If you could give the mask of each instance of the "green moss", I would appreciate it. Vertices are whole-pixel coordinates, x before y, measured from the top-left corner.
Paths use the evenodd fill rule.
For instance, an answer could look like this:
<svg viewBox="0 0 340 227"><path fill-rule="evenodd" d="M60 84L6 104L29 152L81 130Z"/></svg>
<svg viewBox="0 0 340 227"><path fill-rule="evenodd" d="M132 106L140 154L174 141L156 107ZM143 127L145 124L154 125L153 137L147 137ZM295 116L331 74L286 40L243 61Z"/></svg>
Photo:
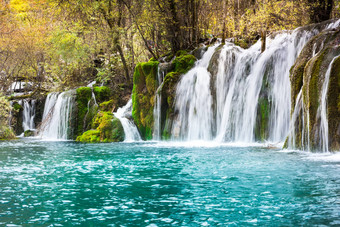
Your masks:
<svg viewBox="0 0 340 227"><path fill-rule="evenodd" d="M19 111L23 109L23 107L19 104L16 102L13 104L13 108L15 111Z"/></svg>
<svg viewBox="0 0 340 227"><path fill-rule="evenodd" d="M337 131L340 126L340 57L338 57L333 63L330 76L329 87L327 97L328 117L329 133L331 140L330 142L331 150L340 150L340 135Z"/></svg>
<svg viewBox="0 0 340 227"><path fill-rule="evenodd" d="M96 128L85 132L84 133L83 135L78 137L76 141L85 142L119 142L123 141L125 136L124 131L124 130L119 119L115 118L112 113L108 112L99 112L93 120L92 124L92 128Z"/></svg>
<svg viewBox="0 0 340 227"><path fill-rule="evenodd" d="M76 141L80 142L89 143L99 143L100 141L100 134L99 130L91 130L84 132L82 135L77 137Z"/></svg>
<svg viewBox="0 0 340 227"><path fill-rule="evenodd" d="M196 61L197 60L195 56L191 55L184 55L177 57L173 62L175 70L173 71L180 73L180 74L184 74L190 70L194 65Z"/></svg>
<svg viewBox="0 0 340 227"><path fill-rule="evenodd" d="M309 84L308 85L308 108L310 116L310 127L312 130L316 120L317 111L319 107L319 92L320 94L319 85L319 78L322 62L323 62L326 51L324 51L315 61L312 67ZM314 134L312 131L312 135Z"/></svg>
<svg viewBox="0 0 340 227"><path fill-rule="evenodd" d="M92 96L92 89L88 87L81 87L76 90L76 94L77 112L77 122L76 136L81 135L85 129L83 128L84 126L84 120L85 116L88 111L88 103L90 100Z"/></svg>
<svg viewBox="0 0 340 227"><path fill-rule="evenodd" d="M257 140L263 141L268 138L268 129L270 108L269 107L269 102L267 98L260 98L258 103L257 118L257 123L255 131L255 135Z"/></svg>
<svg viewBox="0 0 340 227"><path fill-rule="evenodd" d="M24 137L30 137L34 136L34 131L28 130L27 129L24 133Z"/></svg>
<svg viewBox="0 0 340 227"><path fill-rule="evenodd" d="M110 100L99 104L99 108L101 111L105 111L112 112L113 108L114 108L115 102L112 100Z"/></svg>
<svg viewBox="0 0 340 227"><path fill-rule="evenodd" d="M180 50L176 52L175 56L178 57L183 55L187 55L188 54L187 50Z"/></svg>
<svg viewBox="0 0 340 227"><path fill-rule="evenodd" d="M294 71L294 75L291 79L292 95L292 106L295 106L295 103L297 96L301 89L303 85L303 79L305 67L307 63L308 62L305 62L297 66L296 67Z"/></svg>
<svg viewBox="0 0 340 227"><path fill-rule="evenodd" d="M12 128L7 126L1 126L0 124L0 140L12 140L16 139L16 137L14 133Z"/></svg>
<svg viewBox="0 0 340 227"><path fill-rule="evenodd" d="M158 66L159 62L155 61L148 61L150 62L140 63L136 66L133 78L133 88L132 97L133 107L132 116L141 134L142 138L147 140L152 138L153 119L154 97L157 87L157 82Z"/></svg>
<svg viewBox="0 0 340 227"><path fill-rule="evenodd" d="M94 93L98 104L99 103L100 103L110 100L111 92L111 91L108 87L104 86L100 86L102 87L94 87L93 90Z"/></svg>

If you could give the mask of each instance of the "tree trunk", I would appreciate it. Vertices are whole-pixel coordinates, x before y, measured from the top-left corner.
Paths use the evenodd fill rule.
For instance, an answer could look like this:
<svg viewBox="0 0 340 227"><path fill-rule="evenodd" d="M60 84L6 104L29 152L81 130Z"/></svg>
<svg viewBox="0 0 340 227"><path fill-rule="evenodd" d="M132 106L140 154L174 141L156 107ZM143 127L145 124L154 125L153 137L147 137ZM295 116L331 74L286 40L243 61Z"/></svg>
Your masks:
<svg viewBox="0 0 340 227"><path fill-rule="evenodd" d="M261 31L261 53L263 53L266 49L266 31L264 30L265 31Z"/></svg>
<svg viewBox="0 0 340 227"><path fill-rule="evenodd" d="M309 3L311 8L310 17L311 22L314 23L318 23L327 20L329 20L331 17L332 10L334 5L334 1L332 0L308 0Z"/></svg>

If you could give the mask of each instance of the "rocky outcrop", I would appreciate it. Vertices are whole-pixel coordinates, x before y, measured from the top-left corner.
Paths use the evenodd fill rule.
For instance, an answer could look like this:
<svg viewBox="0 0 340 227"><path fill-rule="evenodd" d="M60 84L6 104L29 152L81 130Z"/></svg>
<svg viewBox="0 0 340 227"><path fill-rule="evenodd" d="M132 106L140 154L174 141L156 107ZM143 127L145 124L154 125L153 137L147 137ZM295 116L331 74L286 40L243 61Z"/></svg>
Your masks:
<svg viewBox="0 0 340 227"><path fill-rule="evenodd" d="M133 79L133 86L132 99L133 105L132 116L135 123L143 139L148 140L152 139L152 130L154 121L153 116L153 110L154 106L155 94L157 88L157 84L158 66L159 62L151 60L149 62L139 63L135 68Z"/></svg>
<svg viewBox="0 0 340 227"><path fill-rule="evenodd" d="M103 143L112 142L119 142L124 141L124 130L120 121L109 112L103 112L99 111L93 119L91 123L91 129L85 132L80 136L78 136L76 140L79 142L94 143L105 142Z"/></svg>
<svg viewBox="0 0 340 227"><path fill-rule="evenodd" d="M291 81L292 113L292 117L296 119L291 127L291 132L286 145L300 149L321 150L325 151L332 150L340 150L340 29L334 30L327 30L314 37L308 42L299 56L291 70ZM324 113L326 113L326 123L323 119L323 103L325 108ZM298 102L302 102L301 108L300 106ZM328 73L329 82L326 78ZM300 97L297 95L302 92Z"/></svg>

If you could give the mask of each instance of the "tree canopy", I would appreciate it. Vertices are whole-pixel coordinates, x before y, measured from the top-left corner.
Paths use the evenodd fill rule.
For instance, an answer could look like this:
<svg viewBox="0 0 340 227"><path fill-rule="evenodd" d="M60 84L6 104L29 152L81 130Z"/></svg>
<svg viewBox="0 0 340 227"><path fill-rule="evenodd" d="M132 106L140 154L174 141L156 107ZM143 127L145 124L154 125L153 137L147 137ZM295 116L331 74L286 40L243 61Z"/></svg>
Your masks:
<svg viewBox="0 0 340 227"><path fill-rule="evenodd" d="M7 92L13 81L31 81L36 89L61 89L75 87L96 80L100 83L107 83L113 87L124 84L131 89L133 69L136 63L147 60L152 57L157 58L164 56L170 56L183 49L192 49L205 40L212 38L233 38L245 47L260 38L263 32L268 33L280 30L291 29L310 23L318 22L339 16L339 0L333 0L250 0L113 0L0 0L0 91Z"/></svg>

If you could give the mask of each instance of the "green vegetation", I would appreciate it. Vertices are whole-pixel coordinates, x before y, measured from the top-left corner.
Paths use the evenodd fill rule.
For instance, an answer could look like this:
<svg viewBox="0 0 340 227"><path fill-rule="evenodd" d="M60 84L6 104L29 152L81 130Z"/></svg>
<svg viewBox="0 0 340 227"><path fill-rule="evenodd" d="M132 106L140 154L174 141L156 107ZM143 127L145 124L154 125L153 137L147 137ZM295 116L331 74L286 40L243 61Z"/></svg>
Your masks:
<svg viewBox="0 0 340 227"><path fill-rule="evenodd" d="M28 130L27 129L24 133L24 137L30 137L34 136L34 131Z"/></svg>
<svg viewBox="0 0 340 227"><path fill-rule="evenodd" d="M8 126L9 124L9 118L10 112L12 109L8 100L0 93L0 140L5 140L14 139L16 138L12 128Z"/></svg>
<svg viewBox="0 0 340 227"><path fill-rule="evenodd" d="M115 118L112 113L108 112L98 112L98 113L95 117L92 122L92 129L85 132L80 136L77 137L77 141L82 142L94 143L101 142L107 143L108 142L119 142L123 141L125 136L124 131L124 130L119 119Z"/></svg>
<svg viewBox="0 0 340 227"><path fill-rule="evenodd" d="M269 129L269 119L270 109L269 102L267 98L261 98L259 99L258 108L258 113L257 115L258 117L255 132L255 136L257 140L262 141L264 141L267 137L268 139Z"/></svg>
<svg viewBox="0 0 340 227"><path fill-rule="evenodd" d="M150 62L140 63L136 66L133 78L133 91L132 95L133 107L132 116L134 120L136 125L140 131L142 138L147 140L152 139L153 115L154 101L154 97L157 87L158 61L148 61Z"/></svg>
<svg viewBox="0 0 340 227"><path fill-rule="evenodd" d="M110 88L109 88L105 86L97 87L96 85L93 89L93 91L95 95L97 103L101 103L109 100L111 96L111 92Z"/></svg>
<svg viewBox="0 0 340 227"><path fill-rule="evenodd" d="M333 65L331 71L330 79L329 84L329 89L327 98L328 102L328 118L329 130L329 134L331 138L331 149L334 150L340 150L340 132L338 131L340 126L340 57L338 57L333 63ZM340 48L336 54L339 55L340 53Z"/></svg>

